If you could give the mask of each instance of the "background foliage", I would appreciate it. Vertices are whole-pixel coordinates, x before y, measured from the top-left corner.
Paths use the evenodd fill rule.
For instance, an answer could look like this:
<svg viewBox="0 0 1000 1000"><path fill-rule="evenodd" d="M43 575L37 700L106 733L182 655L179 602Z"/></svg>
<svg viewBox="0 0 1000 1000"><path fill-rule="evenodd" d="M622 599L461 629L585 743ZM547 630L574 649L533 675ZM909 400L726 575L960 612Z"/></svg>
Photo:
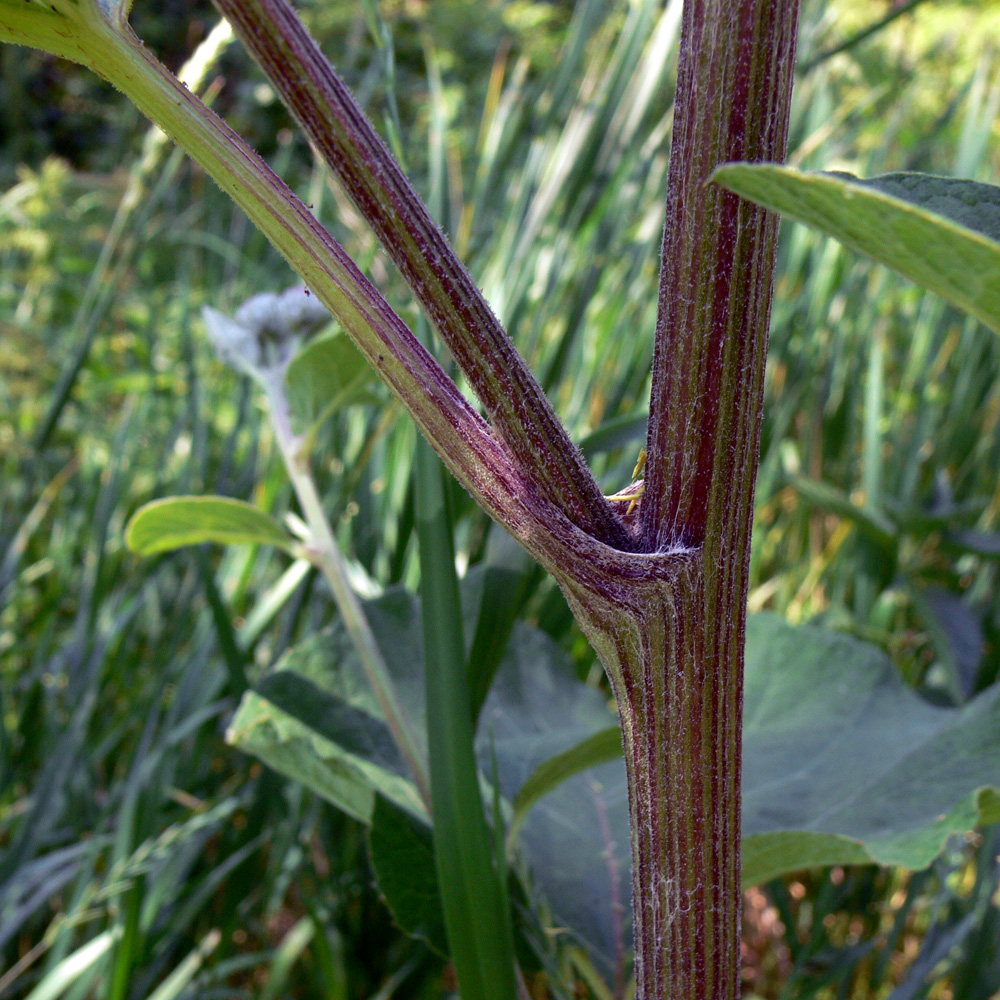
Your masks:
<svg viewBox="0 0 1000 1000"><path fill-rule="evenodd" d="M139 504L167 494L212 492L245 499L280 517L291 496L255 391L215 359L202 334L201 305L232 311L247 295L293 281L283 263L201 173L169 148L142 145L145 123L98 80L35 52L3 49L0 226L0 997L441 997L449 971L425 944L399 935L373 889L363 828L225 744L225 732L244 682L334 616L331 599L313 574L270 548L193 550L143 561L124 550L124 524ZM380 8L390 48L374 44L370 8L317 1L302 5L316 34L377 122L396 138L421 191L442 191L443 222L611 491L626 483L642 436L670 116L672 45L649 46L656 4L555 3L385 2ZM833 243L790 226L783 233L768 379L750 605L799 621L817 618L880 644L921 697L956 706L997 680L1000 656L996 533L1000 519L1000 344L992 333ZM843 0L805 3L790 162L860 174L912 168L997 182L1000 4L925 1L842 54L823 56L894 5ZM990 997L999 987L996 829L955 841L927 872L862 867L811 870L747 893L746 985L764 997ZM320 482L361 588L418 584L408 487L414 430L382 399L352 406L325 425ZM409 320L415 315L402 286L247 59L232 45L209 76L215 104L317 211ZM525 949L537 997L603 989L581 959L545 930L545 908L535 908ZM176 68L216 21L209 3L136 4L138 33ZM572 655L578 675L600 686L601 673L552 582L528 572L519 610ZM503 547L483 517L455 490L460 565L473 566Z"/></svg>

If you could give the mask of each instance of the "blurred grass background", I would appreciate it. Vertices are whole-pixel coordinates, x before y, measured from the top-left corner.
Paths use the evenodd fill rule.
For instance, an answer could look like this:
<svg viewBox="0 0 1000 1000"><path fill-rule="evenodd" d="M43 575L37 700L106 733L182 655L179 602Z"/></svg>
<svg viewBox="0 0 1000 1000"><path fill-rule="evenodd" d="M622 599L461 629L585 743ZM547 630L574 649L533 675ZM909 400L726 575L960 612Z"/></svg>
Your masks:
<svg viewBox="0 0 1000 1000"><path fill-rule="evenodd" d="M293 283L289 269L198 169L156 138L118 94L77 68L9 45L2 50L0 150L0 998L443 997L451 984L446 966L422 944L397 934L373 887L362 828L225 744L225 725L240 695L240 669L258 670L333 616L332 600L315 577L267 550L199 550L143 561L124 551L123 524L143 501L172 494L214 492L250 500L280 516L292 501L257 394L214 357L201 332L201 305L232 311L247 295ZM643 438L679 5L652 2L384 0L380 30L371 5L310 0L302 13L375 121L396 141L419 188L446 206L441 220L610 491L625 484ZM996 681L1000 664L997 531L1000 527L1000 343L994 335L889 273L800 228L783 228L767 385L750 605L851 630L887 648L908 681L933 701L955 704ZM1000 181L1000 2L805 0L790 162L866 175L907 168ZM989 829L953 843L929 872L827 869L776 882L748 893L744 979L759 997L988 999L1000 989L997 833ZM400 581L417 587L409 486L414 430L389 404L352 407L326 424L319 477L344 550L373 589ZM204 83L215 107L271 161L410 321L416 314L404 288L239 46L221 43ZM136 5L136 30L175 69L218 20L207 1ZM600 681L591 653L552 582L534 573L521 612L574 652L581 675ZM455 489L460 566L485 559L492 533L487 520ZM564 961L531 976L536 998L591 995ZM893 12L887 25L838 54L830 51Z"/></svg>

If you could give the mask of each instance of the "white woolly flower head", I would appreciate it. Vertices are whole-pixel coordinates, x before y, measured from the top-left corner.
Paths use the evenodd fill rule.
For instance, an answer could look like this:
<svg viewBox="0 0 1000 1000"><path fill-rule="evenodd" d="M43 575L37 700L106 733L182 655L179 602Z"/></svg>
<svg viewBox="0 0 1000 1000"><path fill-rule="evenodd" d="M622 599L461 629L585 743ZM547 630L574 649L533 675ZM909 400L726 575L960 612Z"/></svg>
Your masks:
<svg viewBox="0 0 1000 1000"><path fill-rule="evenodd" d="M279 293L264 293L253 296L241 305L232 318L206 305L202 312L208 334L222 361L262 382L280 381L287 366L302 344L330 321L330 314L323 305L302 286L298 285Z"/></svg>

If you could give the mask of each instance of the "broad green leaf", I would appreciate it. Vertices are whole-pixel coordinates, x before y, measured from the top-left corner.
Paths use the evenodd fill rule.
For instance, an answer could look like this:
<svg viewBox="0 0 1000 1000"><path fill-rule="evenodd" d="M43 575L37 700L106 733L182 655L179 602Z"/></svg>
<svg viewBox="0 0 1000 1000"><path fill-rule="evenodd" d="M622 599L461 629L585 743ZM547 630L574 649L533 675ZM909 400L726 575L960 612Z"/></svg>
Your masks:
<svg viewBox="0 0 1000 1000"><path fill-rule="evenodd" d="M616 759L589 768L555 785L527 812L516 844L532 875L533 886L547 900L555 921L574 940L581 943L603 976L613 980L618 943L631 937L630 839L624 766L620 754L620 736L614 733L619 751ZM589 738L617 727L617 718L604 693L577 680L567 654L544 633L518 622L480 718L480 766L486 773L495 752L501 791L507 799L514 802L523 787L546 763L572 753Z"/></svg>
<svg viewBox="0 0 1000 1000"><path fill-rule="evenodd" d="M757 884L783 873L817 865L875 863L921 868L932 862L948 836L1000 818L1000 685L958 709L933 707L908 688L884 653L851 637L812 627L793 628L775 616L757 615L748 620L744 746L744 885ZM489 774L494 753L502 793L510 802L532 798L517 842L536 889L546 898L555 920L586 948L603 974L613 969L616 941L629 934L629 837L625 780L613 714L603 693L576 680L564 652L543 633L517 622L478 723L478 758L482 773ZM369 732L341 734L342 748L322 740L323 766L351 764L358 781L371 794L376 774L404 781L390 766L379 741L385 729L344 632L337 626L290 652L283 663L356 710L313 722L330 735L349 717L364 723ZM420 732L424 720L419 609L414 597L394 590L366 605L366 612L398 688L403 709ZM276 764L336 800L322 785L331 782L318 763L310 772L311 740L322 738L269 704L268 737L280 736L287 756ZM482 582L473 574L462 583L465 609L479 607ZM287 766L291 736L299 740L297 772ZM466 613L465 643L471 643L473 613ZM577 770L589 753L603 764ZM361 775L362 757L373 770ZM321 701L299 692L298 701ZM286 684L290 700L298 682ZM295 711L305 719L314 707ZM248 712L246 697L237 721Z"/></svg>
<svg viewBox="0 0 1000 1000"><path fill-rule="evenodd" d="M471 648L468 654L468 683L473 721L477 719L490 689L521 605L524 584L531 573L503 566L492 566L477 577L482 583L479 599L477 625Z"/></svg>
<svg viewBox="0 0 1000 1000"><path fill-rule="evenodd" d="M371 823L376 791L421 819L417 796L394 752L386 749L384 723L344 628L338 622L286 653L276 670L245 696L230 728L229 740L363 821ZM520 839L538 885L553 903L557 919L598 954L596 961L606 971L614 955L616 937L628 934L628 833L621 759L583 777L583 800L567 781L538 804L529 816ZM576 681L566 656L547 635L517 622L479 724L477 747L481 772L491 774L490 740L497 749L503 793L511 799L537 765L615 721L603 694ZM418 600L404 590L395 589L365 604L366 615L393 676L400 704L418 735L424 731L423 642ZM567 805L560 797L566 795L576 823L586 827L588 849L555 866L533 860L535 850L558 853L566 847L551 834L565 830ZM461 581L465 648L471 648L487 582L478 570ZM611 866L601 856L609 847L598 818L606 814L614 827ZM611 872L618 870L625 907L615 908ZM591 775L605 773L614 789L608 798L592 781ZM262 698L261 692L274 697L283 708ZM295 678L278 678L285 671Z"/></svg>
<svg viewBox="0 0 1000 1000"><path fill-rule="evenodd" d="M902 682L894 666L880 649L852 638L810 626L794 628L772 615L756 615L748 621L744 736L743 829L745 835L782 834L786 871L808 865L817 834L836 835L859 843L870 861L922 869L934 859L948 835L996 820L1000 765L1000 685L959 708L932 707ZM761 878L750 868L744 874L748 885ZM857 851L852 847L847 853L856 861Z"/></svg>
<svg viewBox="0 0 1000 1000"><path fill-rule="evenodd" d="M376 800L369 833L369 846L372 865L379 888L386 900L398 925L411 935L421 938L442 955L448 955L448 944L440 896L438 891L432 838L429 828L379 795Z"/></svg>
<svg viewBox="0 0 1000 1000"><path fill-rule="evenodd" d="M339 625L317 634L285 653L274 670L257 684L254 691L246 693L226 735L230 742L257 756L278 771L301 782L342 810L366 823L370 822L376 792L417 816L425 817L421 800L410 779L409 772L389 733L344 629ZM407 600L369 602L366 611L377 638L409 625L412 608ZM411 706L421 679L417 676L394 678L405 706ZM400 646L394 646L397 662L402 661Z"/></svg>
<svg viewBox="0 0 1000 1000"><path fill-rule="evenodd" d="M252 691L243 695L239 708L227 731L226 738L229 743L257 757L271 768L304 785L350 816L364 823L370 822L374 806L374 783L343 750L317 734Z"/></svg>
<svg viewBox="0 0 1000 1000"><path fill-rule="evenodd" d="M931 707L904 684L888 658L876 648L852 638L811 627L793 628L774 616L759 615L748 621L744 745L744 885L754 885L786 872L818 865L874 862L920 868L932 862L950 834L998 819L1000 772L1000 685L959 710ZM558 918L587 941L598 958L607 958L615 917L605 910L611 881L606 850L628 844L624 772L618 763L602 765L557 786L530 811L522 837L528 862ZM493 726L505 793L524 788L528 778L573 757L573 749L536 771L539 746L554 747L574 734L606 727L611 716L601 705L574 700L566 688L578 685L557 668L558 655L544 667L536 663L530 676L512 677L507 663L500 672L482 723ZM603 896L593 890L601 872L608 873ZM507 728L489 711L502 704ZM625 874L629 860L611 850Z"/></svg>
<svg viewBox="0 0 1000 1000"><path fill-rule="evenodd" d="M385 771L405 776L407 765L384 722L349 704L296 671L302 667L302 658L308 651L298 646L295 654L279 669L263 678L254 688L258 694L302 723L319 735L353 755L378 766Z"/></svg>
<svg viewBox="0 0 1000 1000"><path fill-rule="evenodd" d="M711 179L738 194L838 239L845 245L896 270L1000 332L1000 187L965 180L912 173L899 173L863 180L844 173L806 173L771 164L729 164L716 169Z"/></svg>
<svg viewBox="0 0 1000 1000"><path fill-rule="evenodd" d="M620 726L616 723L588 737L568 750L554 756L539 765L521 787L513 803L513 814L507 833L509 843L514 843L532 807L544 796L570 777L601 764L620 758L622 753L622 735Z"/></svg>
<svg viewBox="0 0 1000 1000"><path fill-rule="evenodd" d="M836 865L867 864L872 860L861 844L847 837L830 834L800 832L751 834L744 836L742 844L743 878L744 888L763 883L797 869L805 869Z"/></svg>
<svg viewBox="0 0 1000 1000"><path fill-rule="evenodd" d="M310 342L292 359L287 368L285 379L292 414L303 427L308 428L341 407L353 403L379 401L373 389L378 383L377 376L348 337L343 334L316 338Z"/></svg>
<svg viewBox="0 0 1000 1000"><path fill-rule="evenodd" d="M249 504L232 498L212 496L170 497L146 504L133 515L126 528L126 543L132 551L145 556L171 551L181 547L209 542L224 544L271 544L292 552L296 549L295 542L272 517Z"/></svg>

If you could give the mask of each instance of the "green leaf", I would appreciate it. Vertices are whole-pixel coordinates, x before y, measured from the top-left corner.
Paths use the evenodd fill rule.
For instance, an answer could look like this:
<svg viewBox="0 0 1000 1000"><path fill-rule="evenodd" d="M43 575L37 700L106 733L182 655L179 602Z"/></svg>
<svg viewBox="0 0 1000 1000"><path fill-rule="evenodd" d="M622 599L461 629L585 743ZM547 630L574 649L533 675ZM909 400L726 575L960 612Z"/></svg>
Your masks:
<svg viewBox="0 0 1000 1000"><path fill-rule="evenodd" d="M148 1000L176 1000L190 989L191 983L202 968L206 960L218 946L222 938L221 932L214 927L203 937L199 943L148 996Z"/></svg>
<svg viewBox="0 0 1000 1000"><path fill-rule="evenodd" d="M448 944L436 873L432 838L428 827L378 795L371 821L369 843L372 865L378 885L398 925L410 935L422 939L441 955L448 955Z"/></svg>
<svg viewBox="0 0 1000 1000"><path fill-rule="evenodd" d="M60 960L41 980L28 995L27 1000L57 1000L72 988L94 978L91 969L112 947L121 934L121 927L116 927L102 932Z"/></svg>
<svg viewBox="0 0 1000 1000"><path fill-rule="evenodd" d="M95 36L99 37L102 22L114 26L125 22L125 18L119 21L116 12L127 7L126 0L49 0L44 4L4 1L0 6L0 41L36 47L68 59L86 64L101 47L95 41Z"/></svg>
<svg viewBox="0 0 1000 1000"><path fill-rule="evenodd" d="M793 628L774 616L759 615L748 621L744 761L744 885L758 884L783 873L817 865L876 863L922 868L933 860L950 834L994 821L1000 799L1000 685L959 710L931 707L904 684L888 658L874 646L814 627ZM608 956L616 918L607 902L614 880L606 859L609 846L627 888L628 845L624 770L619 762L602 765L557 785L529 812L522 836L525 855L557 918L586 941L599 960ZM557 671L557 655L547 663L533 662L530 674L511 675L516 663L504 662L482 722L493 727L504 793L512 796L572 758L581 734L606 728L611 714L585 695L596 694Z"/></svg>
<svg viewBox="0 0 1000 1000"><path fill-rule="evenodd" d="M467 649L464 639L463 607L455 565L453 530L445 492L445 469L427 441L418 440L415 462L415 508L421 572L421 601L425 671L425 707L435 863L451 958L461 994L486 1000L515 1000L514 951L509 905L504 893L502 858L499 872L493 857L494 842L485 819L475 751L474 714L467 684Z"/></svg>
<svg viewBox="0 0 1000 1000"><path fill-rule="evenodd" d="M274 770L304 785L350 816L364 823L370 822L374 806L374 783L348 754L251 690L243 695L239 708L227 731L227 742L257 757Z"/></svg>
<svg viewBox="0 0 1000 1000"><path fill-rule="evenodd" d="M263 678L254 688L259 695L305 725L314 732L353 755L375 764L385 771L407 776L407 765L384 722L347 703L295 671L296 666L300 667L302 650L297 650L286 663L284 667Z"/></svg>
<svg viewBox="0 0 1000 1000"><path fill-rule="evenodd" d="M869 864L872 860L862 844L847 837L829 834L800 832L755 834L745 835L742 842L743 888L761 884L794 870L836 865Z"/></svg>
<svg viewBox="0 0 1000 1000"><path fill-rule="evenodd" d="M773 615L756 615L748 619L744 743L744 885L758 884L780 874L818 865L872 862L922 868L932 861L950 835L1000 818L1000 685L959 708L934 708L907 687L883 652L852 637L813 627L792 627ZM602 692L576 680L564 651L538 630L517 621L480 718L476 748L480 769L490 775L494 752L502 795L523 807L532 798L517 842L536 888L547 900L555 921L584 946L604 974L613 968L617 941L629 934L629 837L624 767L618 755L617 721ZM358 794L365 802L351 813L370 821L376 786L406 810L402 789L416 801L415 791L378 749L384 726L346 635L338 625L287 653L281 664L358 711L312 720L331 737L346 718L368 728L368 733L342 732L340 748L255 695L247 695L233 726L250 734L237 742L336 801ZM366 605L366 612L415 732L423 730L422 642L418 602L403 590L393 590ZM482 581L462 580L465 642L469 648ZM305 705L297 714L306 719L320 702L315 694L290 682L285 695ZM583 763L606 761L581 771Z"/></svg>
<svg viewBox="0 0 1000 1000"><path fill-rule="evenodd" d="M244 697L229 732L229 740L368 824L372 820L376 791L422 820L415 790L384 752L384 723L349 638L339 621L286 653L273 673ZM628 934L628 836L622 763L616 760L581 777L582 793L569 780L544 798L530 813L520 839L537 884L553 903L557 919L588 945L597 944L599 967L609 970L618 936ZM484 773L491 774L490 739L497 746L502 790L511 800L537 765L617 722L602 692L577 682L564 652L546 635L517 621L479 724L477 743L478 764ZM425 732L422 638L419 601L400 587L364 604L365 614L391 672L400 703L415 733ZM465 649L471 648L485 582L481 569L461 580ZM560 840L568 819L586 833L586 851ZM602 855L610 846L599 825L602 814L612 823L611 865ZM611 872L617 871L623 906L615 907ZM341 704L325 718L326 697ZM264 699L258 691L274 696L289 712ZM612 791L607 795L597 786L604 777ZM276 679L283 671L295 674L296 680ZM574 858L559 859L559 851L573 850Z"/></svg>
<svg viewBox="0 0 1000 1000"><path fill-rule="evenodd" d="M308 428L324 419L339 408L353 403L380 402L373 390L378 383L377 376L348 337L343 334L316 338L306 345L289 363L285 376L285 382L292 414L301 425Z"/></svg>
<svg viewBox="0 0 1000 1000"><path fill-rule="evenodd" d="M477 720L489 691L505 650L521 604L525 588L531 573L503 566L491 566L476 576L482 584L479 596L476 629L468 658L468 683L473 723Z"/></svg>
<svg viewBox="0 0 1000 1000"><path fill-rule="evenodd" d="M529 810L521 828L517 846L532 875L533 886L547 900L554 921L572 939L582 944L602 974L613 980L618 944L630 936L630 839L624 766L620 754L621 740L616 731L610 740L608 732L618 721L603 691L578 681L567 653L544 633L518 621L480 719L480 767L489 767L491 745L495 754L502 794L512 802L531 777L545 772L547 762L573 751L594 734L606 733L601 739L617 745L617 758L578 773L554 786Z"/></svg>
<svg viewBox="0 0 1000 1000"><path fill-rule="evenodd" d="M273 518L248 503L230 498L214 496L170 497L146 504L133 515L126 528L126 543L132 551L145 556L171 551L181 547L209 542L224 544L272 544L291 552L295 550L296 543Z"/></svg>
<svg viewBox="0 0 1000 1000"><path fill-rule="evenodd" d="M593 734L568 750L554 756L538 765L521 787L513 803L513 814L508 831L508 842L513 843L533 806L544 796L570 777L601 764L619 759L622 754L622 735L620 725L614 724Z"/></svg>
<svg viewBox="0 0 1000 1000"><path fill-rule="evenodd" d="M300 960L304 952L316 935L317 928L312 916L304 916L299 919L286 934L276 949L271 960L267 979L258 996L258 1000L276 1000L283 995L287 996L293 986L289 981L295 966Z"/></svg>
<svg viewBox="0 0 1000 1000"><path fill-rule="evenodd" d="M818 833L854 840L872 862L922 868L933 860L949 834L992 821L996 814L998 776L1000 772L1000 685L957 709L930 706L904 684L894 666L880 649L852 638L810 626L794 628L772 615L757 615L748 620L744 735L743 834L782 836L785 872L809 865ZM845 845L844 864L858 860L856 845ZM744 872L747 885L762 877L750 867Z"/></svg>
<svg viewBox="0 0 1000 1000"><path fill-rule="evenodd" d="M864 181L845 173L806 173L770 164L730 164L716 169L711 179L738 194L838 239L845 245L895 269L1000 332L1000 188L978 182L913 173L894 173Z"/></svg>
<svg viewBox="0 0 1000 1000"><path fill-rule="evenodd" d="M410 778L409 770L390 737L345 629L339 624L313 636L284 654L273 671L257 683L254 691L245 694L227 733L229 742L255 755L274 769L302 783L345 812L365 823L370 823L376 792L420 818L426 818L419 795ZM368 620L376 636L409 637L414 609L407 595L397 595L367 605ZM394 677L411 719L420 717L413 698L421 685L419 659L414 672ZM396 656L387 663L407 663L399 644L379 643Z"/></svg>

